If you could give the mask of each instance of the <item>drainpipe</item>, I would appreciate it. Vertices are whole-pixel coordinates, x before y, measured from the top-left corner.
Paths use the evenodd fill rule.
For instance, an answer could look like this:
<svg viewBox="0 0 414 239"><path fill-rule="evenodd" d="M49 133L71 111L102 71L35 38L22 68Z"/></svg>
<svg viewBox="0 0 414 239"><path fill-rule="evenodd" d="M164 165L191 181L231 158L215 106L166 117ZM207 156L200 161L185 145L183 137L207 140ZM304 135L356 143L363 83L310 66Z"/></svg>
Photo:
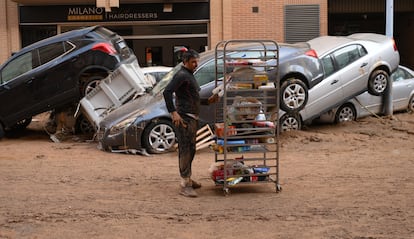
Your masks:
<svg viewBox="0 0 414 239"><path fill-rule="evenodd" d="M388 85L387 90L384 95L384 105L383 103L384 109L384 114L388 116L392 116L393 114L392 92L392 82L391 77L388 77L388 81L387 83ZM390 37L393 37L393 11L394 13L393 4L394 0L386 0L386 35Z"/></svg>

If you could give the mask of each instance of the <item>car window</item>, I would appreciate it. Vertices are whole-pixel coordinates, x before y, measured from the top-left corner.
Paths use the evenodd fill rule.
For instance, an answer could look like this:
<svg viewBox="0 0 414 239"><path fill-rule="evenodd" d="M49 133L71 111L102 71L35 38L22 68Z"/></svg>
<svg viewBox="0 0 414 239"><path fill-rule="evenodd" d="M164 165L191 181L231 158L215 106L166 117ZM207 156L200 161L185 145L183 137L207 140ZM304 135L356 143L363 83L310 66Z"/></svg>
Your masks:
<svg viewBox="0 0 414 239"><path fill-rule="evenodd" d="M408 79L414 78L412 75L403 69L402 68L398 68L391 76L391 79L395 82L403 80Z"/></svg>
<svg viewBox="0 0 414 239"><path fill-rule="evenodd" d="M357 60L362 56L366 54L366 50L359 45L354 44L356 45L350 45L337 50L332 54L334 57L338 67L338 70L343 68L348 65Z"/></svg>
<svg viewBox="0 0 414 239"><path fill-rule="evenodd" d="M8 82L9 81L33 69L33 56L32 52L28 52L16 58L7 64L3 69L1 73L2 83Z"/></svg>
<svg viewBox="0 0 414 239"><path fill-rule="evenodd" d="M199 85L200 86L204 85L210 82L215 80L215 70L216 70L215 66L215 62L214 60L210 60L210 61L203 65L198 68L194 75ZM218 62L218 67L221 68L217 70L219 71L217 72L222 72L223 65L222 61L220 62ZM218 75L219 80L223 75L222 73L221 73L219 74Z"/></svg>
<svg viewBox="0 0 414 239"><path fill-rule="evenodd" d="M156 84L151 92L154 95L159 93L163 91L168 84L172 79L176 72L180 69L181 69L182 64L177 64L174 68L165 75L161 80L161 81Z"/></svg>
<svg viewBox="0 0 414 239"><path fill-rule="evenodd" d="M322 58L322 63L325 74L325 77L327 77L334 73L335 71L335 69L333 61L331 55L329 55Z"/></svg>
<svg viewBox="0 0 414 239"><path fill-rule="evenodd" d="M73 48L73 46L66 42L57 42L59 43L55 43L42 47L40 47L38 51L39 51L40 62L42 65L62 55Z"/></svg>

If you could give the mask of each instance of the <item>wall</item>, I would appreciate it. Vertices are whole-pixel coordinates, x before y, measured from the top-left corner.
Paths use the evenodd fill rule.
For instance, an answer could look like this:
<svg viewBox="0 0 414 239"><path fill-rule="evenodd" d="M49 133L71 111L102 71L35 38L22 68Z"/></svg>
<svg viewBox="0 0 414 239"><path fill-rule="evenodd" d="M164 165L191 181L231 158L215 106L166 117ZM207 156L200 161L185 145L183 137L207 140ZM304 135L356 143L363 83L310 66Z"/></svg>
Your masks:
<svg viewBox="0 0 414 239"><path fill-rule="evenodd" d="M210 38L209 47L214 48L217 43L222 40L235 39L270 39L282 42L284 38L284 33L283 6L287 4L319 4L321 16L320 20L321 26L321 35L327 35L327 0L210 0ZM0 4L0 62L4 62L11 54L12 52L20 49L20 44L18 20L18 8L16 3L10 0L2 0ZM253 7L258 7L258 13L253 13Z"/></svg>
<svg viewBox="0 0 414 239"><path fill-rule="evenodd" d="M18 20L18 10L17 3L13 2L10 0L2 0L0 3L0 64L4 63L11 55L13 51L14 52L18 51L20 48L19 27Z"/></svg>
<svg viewBox="0 0 414 239"><path fill-rule="evenodd" d="M284 6L292 4L316 4L320 5L320 22L321 26L320 35L327 35L328 24L327 23L327 0L266 0L210 0L211 14L211 19L210 47L213 48L220 40L237 39L268 39L275 40L282 43L284 39ZM259 11L253 12L254 7Z"/></svg>

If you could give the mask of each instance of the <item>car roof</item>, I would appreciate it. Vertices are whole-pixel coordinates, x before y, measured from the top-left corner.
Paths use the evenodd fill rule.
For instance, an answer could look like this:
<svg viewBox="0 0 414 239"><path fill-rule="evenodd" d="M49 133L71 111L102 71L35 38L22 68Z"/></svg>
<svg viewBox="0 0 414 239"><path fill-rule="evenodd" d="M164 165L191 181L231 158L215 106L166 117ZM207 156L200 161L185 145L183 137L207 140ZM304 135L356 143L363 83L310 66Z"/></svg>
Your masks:
<svg viewBox="0 0 414 239"><path fill-rule="evenodd" d="M361 41L369 42L382 43L387 41L391 38L384 35L373 33L356 33L351 35L345 36L322 36L309 40L308 42L313 49L317 52L318 56L323 55L329 51L338 47L352 42Z"/></svg>
<svg viewBox="0 0 414 239"><path fill-rule="evenodd" d="M298 54L298 52L304 52L310 49L310 46L308 42L299 42L294 44L284 43L277 43L279 50L279 58L290 55L294 54ZM230 52L234 51L253 50L262 49L262 45L257 42L250 42L244 43L240 42L235 44L230 45L225 49ZM214 58L215 53L215 49L213 49L200 53L200 64L201 64ZM265 45L270 51L274 50L274 44L270 41L265 41ZM219 48L217 52L222 55L223 49Z"/></svg>
<svg viewBox="0 0 414 239"><path fill-rule="evenodd" d="M4 62L0 65L0 69L1 68L6 64L13 59L18 57L23 54L32 50L40 47L46 45L57 42L71 39L86 35L90 32L97 30L95 29L103 28L102 26L96 25L97 26L93 26L79 29L73 30L56 35L47 38L36 42L23 48L16 52Z"/></svg>
<svg viewBox="0 0 414 239"><path fill-rule="evenodd" d="M37 48L46 45L56 42L62 41L82 36L97 29L101 27L102 26L93 26L91 27L83 28L81 29L73 30L56 35L36 42L23 48L14 54L10 59L14 58L20 55Z"/></svg>
<svg viewBox="0 0 414 239"><path fill-rule="evenodd" d="M313 49L317 52L318 56L323 55L330 50L340 46L351 42L355 40L346 37L340 36L321 36L308 41L312 49Z"/></svg>

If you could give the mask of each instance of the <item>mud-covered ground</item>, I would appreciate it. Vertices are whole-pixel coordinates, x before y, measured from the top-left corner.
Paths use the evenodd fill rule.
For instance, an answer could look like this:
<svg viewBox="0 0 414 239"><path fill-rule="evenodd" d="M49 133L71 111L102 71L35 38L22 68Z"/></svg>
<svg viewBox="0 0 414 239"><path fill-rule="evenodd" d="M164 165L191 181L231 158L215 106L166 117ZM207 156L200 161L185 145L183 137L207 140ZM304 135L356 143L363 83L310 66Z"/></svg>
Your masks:
<svg viewBox="0 0 414 239"><path fill-rule="evenodd" d="M41 122L33 122L26 131L16 136L0 140L0 238L174 238L186 239L203 238L342 238L414 238L414 114L395 114L393 119L371 117L340 125L314 125L298 132L289 132L282 134L280 152L280 181L283 191L275 194L275 184L237 185L232 188L230 196L223 196L223 190L210 179L208 169L215 159L209 148L198 151L193 167L194 177L204 185L198 192L199 198L186 198L178 194L178 175L177 156L176 152L160 155L145 156L109 153L98 150L96 142L73 137L62 143L53 143L42 128Z"/></svg>

